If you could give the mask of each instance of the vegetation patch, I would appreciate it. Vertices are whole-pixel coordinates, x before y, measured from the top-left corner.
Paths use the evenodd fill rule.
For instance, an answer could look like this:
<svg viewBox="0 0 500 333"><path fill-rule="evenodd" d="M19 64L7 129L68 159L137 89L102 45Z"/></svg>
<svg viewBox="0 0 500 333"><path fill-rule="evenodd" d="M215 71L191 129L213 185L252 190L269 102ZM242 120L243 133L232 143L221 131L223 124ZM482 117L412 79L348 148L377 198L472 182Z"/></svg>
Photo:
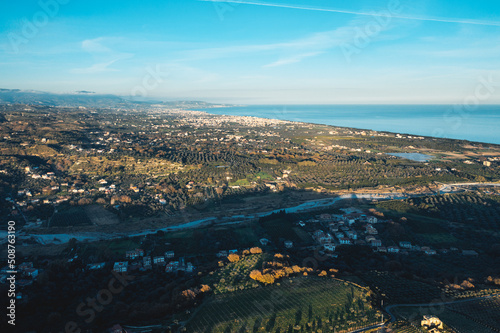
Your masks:
<svg viewBox="0 0 500 333"><path fill-rule="evenodd" d="M370 305L369 291L355 286L347 282L327 278L311 277L285 278L280 284L218 295L205 303L188 323L186 328L188 332L265 332L310 331L323 332L347 329L362 328L379 321L381 314Z"/></svg>

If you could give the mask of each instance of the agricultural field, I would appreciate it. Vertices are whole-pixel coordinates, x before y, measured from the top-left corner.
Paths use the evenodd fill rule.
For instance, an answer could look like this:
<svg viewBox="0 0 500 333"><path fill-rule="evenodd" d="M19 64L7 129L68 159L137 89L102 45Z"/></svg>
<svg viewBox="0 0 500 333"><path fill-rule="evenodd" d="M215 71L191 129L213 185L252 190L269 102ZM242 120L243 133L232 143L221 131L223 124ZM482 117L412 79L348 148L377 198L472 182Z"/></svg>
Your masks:
<svg viewBox="0 0 500 333"><path fill-rule="evenodd" d="M74 160L68 170L68 174L79 174L96 175L103 177L113 176L126 174L141 175L147 175L150 177L156 177L163 176L183 170L193 169L189 166L183 166L182 164L163 160L155 158L142 159L126 156L115 159L99 156L94 157L80 157Z"/></svg>
<svg viewBox="0 0 500 333"><path fill-rule="evenodd" d="M308 277L284 278L280 283L270 286L222 294L218 295L207 301L196 311L186 326L187 332L286 332L292 330L299 332L311 331L322 332L340 332L344 330L365 327L381 320L381 314L370 306L369 290L360 288L347 282L330 278Z"/></svg>
<svg viewBox="0 0 500 333"><path fill-rule="evenodd" d="M59 208L59 211L54 214L51 218L49 224L52 227L61 227L76 226L91 225L92 223L91 219L88 216L83 207L67 207L63 208Z"/></svg>
<svg viewBox="0 0 500 333"><path fill-rule="evenodd" d="M97 205L90 205L85 207L84 211L90 220L92 224L97 225L106 225L115 224L119 223L119 219L116 215L105 209L101 206Z"/></svg>
<svg viewBox="0 0 500 333"><path fill-rule="evenodd" d="M205 277L204 282L213 288L214 294L219 294L233 291L259 287L259 283L249 277L250 273L252 270L261 268L262 264L273 256L264 253L248 255L240 261L226 264L225 266L218 270L210 273Z"/></svg>
<svg viewBox="0 0 500 333"><path fill-rule="evenodd" d="M108 241L102 242L100 245L99 250L102 251L105 249L110 251L110 252L115 254L118 255L124 256L126 251L140 247L140 243L137 239L133 238L129 238L127 239L119 239Z"/></svg>
<svg viewBox="0 0 500 333"><path fill-rule="evenodd" d="M389 272L375 271L370 271L361 274L360 276L370 288L376 291L385 299L386 303L393 304L423 303L430 302L434 300L440 300L442 295L442 290L438 287L430 284L401 277L399 277Z"/></svg>
<svg viewBox="0 0 500 333"><path fill-rule="evenodd" d="M482 327L485 332L489 329L498 333L500 325L500 296L496 296L471 302L465 302L448 305L446 308L451 311L461 315L477 323L478 327ZM452 325L458 328L461 326L457 323Z"/></svg>
<svg viewBox="0 0 500 333"><path fill-rule="evenodd" d="M498 306L498 299L494 303L482 301L475 301L452 304L453 305L440 305L425 307L401 307L393 309L393 313L397 316L413 324L413 327L418 327L423 315L432 315L437 317L445 324L445 332L470 333L491 333L498 332L498 319L499 315ZM414 332L410 330L405 332Z"/></svg>
<svg viewBox="0 0 500 333"><path fill-rule="evenodd" d="M443 248L475 249L485 253L496 253L500 247L500 236L498 232L500 212L498 197L479 193L463 193L455 194L422 197L403 200L395 200L377 203L376 207L387 216L397 222L380 227L379 231L383 240L398 242L404 240L423 246L430 246L436 249Z"/></svg>
<svg viewBox="0 0 500 333"><path fill-rule="evenodd" d="M471 228L477 228L489 230L498 230L500 221L500 199L496 196L479 193L460 193L456 194L448 194L415 198L398 201L392 201L382 202L378 204L379 207L404 213L416 213L422 215L437 217L446 220L459 223Z"/></svg>
<svg viewBox="0 0 500 333"><path fill-rule="evenodd" d="M265 231L268 236L275 244L279 244L286 240L291 240L296 244L301 242L308 238L302 234L298 235L296 231L295 224L293 220L286 215L282 216L282 214L275 214L261 219L260 224Z"/></svg>
<svg viewBox="0 0 500 333"><path fill-rule="evenodd" d="M184 255L190 255L205 254L209 253L214 254L220 250L249 248L258 244L258 238L253 227L246 225L240 226L216 227L209 227L201 229L191 230L184 230L169 232L165 233L162 237L163 242L158 242L156 249L160 254L175 247L176 253Z"/></svg>

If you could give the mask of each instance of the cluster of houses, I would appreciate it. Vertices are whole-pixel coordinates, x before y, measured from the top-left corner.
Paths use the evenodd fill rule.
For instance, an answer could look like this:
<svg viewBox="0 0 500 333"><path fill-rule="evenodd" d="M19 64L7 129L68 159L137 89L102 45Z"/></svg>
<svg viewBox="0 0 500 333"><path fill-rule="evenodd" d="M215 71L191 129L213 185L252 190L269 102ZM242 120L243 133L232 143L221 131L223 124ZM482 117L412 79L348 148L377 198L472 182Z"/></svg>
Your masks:
<svg viewBox="0 0 500 333"><path fill-rule="evenodd" d="M103 193L108 194L114 193L116 189L116 185L114 184L112 184L108 185L108 182L104 179L100 179L98 182L99 186L98 190L101 192L105 192Z"/></svg>
<svg viewBox="0 0 500 333"><path fill-rule="evenodd" d="M377 249L383 246L381 240L376 238L378 231L372 224L387 222L383 220L379 220L377 217L366 214L355 208L344 209L345 214L320 214L317 218L309 220L305 222L299 222L300 226L316 223L325 227L322 229L317 229L310 234L316 242L322 246L325 251L334 252L337 245L350 245L354 244L365 245L367 244Z"/></svg>
<svg viewBox="0 0 500 333"><path fill-rule="evenodd" d="M232 250L223 250L219 251L216 255L217 258L225 258L230 254L237 254L238 252L237 248Z"/></svg>
<svg viewBox="0 0 500 333"><path fill-rule="evenodd" d="M188 273L193 273L195 270L195 266L190 262L185 262L185 259L182 257L177 260L173 260L175 257L175 251L166 251L163 256L145 256L144 250L140 249L125 252L125 258L128 260L115 262L112 269L116 272L126 272L139 270L144 271L152 269L153 266L165 267L165 272L172 273L182 271Z"/></svg>
<svg viewBox="0 0 500 333"><path fill-rule="evenodd" d="M322 214L313 219L298 222L300 226L320 226L311 233L312 238L327 252L333 253L338 245L367 245L373 248L375 252L399 254L407 254L411 251L415 252L419 252L430 256L440 254L455 253L459 251L457 248L444 249L436 250L430 247L415 245L408 241L400 241L398 245L384 246L383 242L378 238L378 231L375 225L381 223L386 223L391 221L382 219L364 212L356 208L341 209L346 213L342 214ZM460 253L465 256L478 256L477 252L473 250L464 250Z"/></svg>

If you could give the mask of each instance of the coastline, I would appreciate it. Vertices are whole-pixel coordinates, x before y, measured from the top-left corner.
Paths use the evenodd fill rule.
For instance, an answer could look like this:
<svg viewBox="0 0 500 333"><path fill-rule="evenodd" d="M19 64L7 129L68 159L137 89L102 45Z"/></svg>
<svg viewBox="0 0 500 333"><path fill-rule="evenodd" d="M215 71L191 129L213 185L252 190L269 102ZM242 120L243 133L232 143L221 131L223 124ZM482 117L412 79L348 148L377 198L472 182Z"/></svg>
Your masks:
<svg viewBox="0 0 500 333"><path fill-rule="evenodd" d="M305 123L305 124L322 125L361 130L444 139L456 140L489 145L500 145L500 136L496 134L496 128L500 128L500 105L482 105L478 107L479 111L475 115L453 114L454 105L432 105L428 104L416 105L410 105L406 104L398 105L393 104L387 105L376 104L372 105L349 105L334 104L330 105L227 105L220 107L189 109L191 111L201 111L211 115L240 116ZM425 109L423 115L409 112L414 109ZM391 110L380 113L386 108ZM359 111L357 115L353 113Z"/></svg>

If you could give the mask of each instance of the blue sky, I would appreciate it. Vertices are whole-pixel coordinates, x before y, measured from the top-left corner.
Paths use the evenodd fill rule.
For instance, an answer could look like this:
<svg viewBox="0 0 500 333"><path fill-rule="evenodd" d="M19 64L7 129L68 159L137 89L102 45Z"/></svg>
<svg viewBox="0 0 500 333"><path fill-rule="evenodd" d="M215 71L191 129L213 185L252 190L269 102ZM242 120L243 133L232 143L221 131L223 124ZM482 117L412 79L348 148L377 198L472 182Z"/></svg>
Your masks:
<svg viewBox="0 0 500 333"><path fill-rule="evenodd" d="M225 1L171 0L143 1L43 0L33 1L2 2L0 6L0 87L39 90L66 93L82 90L168 99L194 99L215 102L256 104L415 103L460 103L486 88L490 93L481 93L478 102L486 104L500 103L500 1L390 0L339 1L313 0L273 0Z"/></svg>

